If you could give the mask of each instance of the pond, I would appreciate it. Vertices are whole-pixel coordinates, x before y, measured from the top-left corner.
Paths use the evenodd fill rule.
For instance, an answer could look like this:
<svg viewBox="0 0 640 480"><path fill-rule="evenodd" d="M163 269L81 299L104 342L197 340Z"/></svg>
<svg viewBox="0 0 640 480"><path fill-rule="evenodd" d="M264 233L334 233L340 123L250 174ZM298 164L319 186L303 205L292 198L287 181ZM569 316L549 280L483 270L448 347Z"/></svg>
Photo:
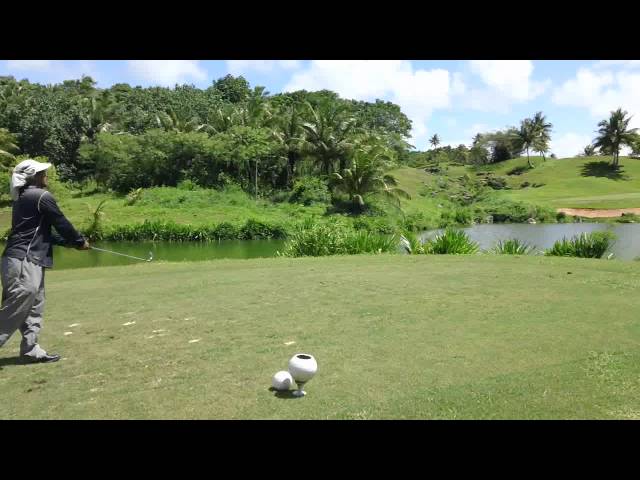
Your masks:
<svg viewBox="0 0 640 480"><path fill-rule="evenodd" d="M154 260L171 262L202 261L225 258L243 259L275 256L278 250L283 250L285 240L225 240L218 242L203 243L197 242L129 242L121 241L117 242L97 241L92 245L99 248L137 257L148 258L151 251ZM125 257L95 250L83 251L59 247L54 247L54 269L61 269L95 267L121 265L128 265L143 262ZM4 249L4 242L0 247Z"/></svg>
<svg viewBox="0 0 640 480"><path fill-rule="evenodd" d="M500 239L516 238L536 246L538 250L550 248L555 241L565 237L569 238L580 233L607 230L614 232L618 238L610 251L620 260L632 260L640 255L640 224L568 223L566 224L489 224L477 225L464 229L473 241L477 241L483 250L492 248ZM204 243L188 242L95 242L96 247L147 259L151 251L155 260L172 262L201 261L224 258L239 259L274 257L278 250L283 251L285 240L226 240L218 242ZM56 269L79 268L134 264L140 261L108 253L90 250L86 252L69 249L54 247L54 263ZM430 231L421 233L422 238L429 238L438 232Z"/></svg>
<svg viewBox="0 0 640 480"><path fill-rule="evenodd" d="M640 255L640 224L573 223L563 224L485 224L477 225L464 229L472 240L477 242L482 250L492 249L499 240L515 238L536 247L536 250L542 250L552 247L555 241L562 239L563 237L570 238L583 232L587 233L597 231L611 231L617 236L616 241L607 253L613 253L616 258L623 260L631 260ZM421 233L421 239L429 238L435 235L438 231L430 231Z"/></svg>

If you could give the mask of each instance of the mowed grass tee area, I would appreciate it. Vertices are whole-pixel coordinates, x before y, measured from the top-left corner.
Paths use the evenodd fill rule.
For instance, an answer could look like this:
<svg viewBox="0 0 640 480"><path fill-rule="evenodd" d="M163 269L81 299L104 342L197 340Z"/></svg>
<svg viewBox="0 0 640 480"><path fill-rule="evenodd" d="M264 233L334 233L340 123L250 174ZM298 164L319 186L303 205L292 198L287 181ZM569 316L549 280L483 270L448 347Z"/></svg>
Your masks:
<svg viewBox="0 0 640 480"><path fill-rule="evenodd" d="M509 419L640 418L640 296L640 273L637 262L542 257L361 255L344 257L225 260L197 263L160 263L47 272L47 303L41 344L65 358L54 365L15 365L20 334L0 351L0 419ZM298 400L269 390L273 373L286 369L289 358L300 351L316 356L319 373L306 385L307 396Z"/></svg>

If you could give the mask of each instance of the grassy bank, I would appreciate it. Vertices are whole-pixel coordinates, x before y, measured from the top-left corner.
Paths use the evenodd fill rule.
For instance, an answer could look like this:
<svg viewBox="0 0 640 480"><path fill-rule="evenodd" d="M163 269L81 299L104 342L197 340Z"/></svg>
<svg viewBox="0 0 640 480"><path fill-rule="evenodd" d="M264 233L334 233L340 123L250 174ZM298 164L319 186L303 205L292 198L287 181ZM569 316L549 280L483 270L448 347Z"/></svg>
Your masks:
<svg viewBox="0 0 640 480"><path fill-rule="evenodd" d="M541 221L555 221L555 208L623 208L640 207L640 161L622 157L620 170L612 171L607 167L608 158L602 157L576 158L544 161L535 157L536 168L527 170L525 157L482 167L443 164L440 173L427 173L424 168L403 167L390 171L399 181L399 187L410 194L412 198L401 200L402 212L388 205L378 204L378 215L346 219L360 229L388 233L399 227L421 230L483 221L491 214L495 221L524 222L531 217ZM287 202L287 193L278 194L278 203L272 198L255 198L234 187L222 191L203 189L188 190L162 187L144 190L135 201L114 194L65 191L56 193L60 206L73 223L83 228L91 224L92 212L105 200L101 222L106 232L114 228L132 232L145 222L164 222L206 230L214 235L220 224L230 224L237 235L222 238L244 238L242 230L248 221L258 221L272 228L290 232L294 226L311 217L323 218L329 205L321 203L307 205ZM508 189L490 190L476 199L477 181L488 173L503 179ZM0 231L4 232L10 225L11 207L5 205L0 211ZM188 238L202 236L197 233L184 234ZM232 231L225 227L227 235Z"/></svg>
<svg viewBox="0 0 640 480"><path fill-rule="evenodd" d="M640 274L634 262L518 256L375 256L280 259L141 265L49 272L42 345L66 358L54 365L14 366L20 339L14 338L0 353L0 418L351 418L640 418L640 328L637 319ZM300 350L317 356L319 374L307 385L308 396L300 400L277 396L269 390L272 373L286 368L288 359Z"/></svg>
<svg viewBox="0 0 640 480"><path fill-rule="evenodd" d="M55 194L61 208L70 220L79 227L86 226L91 222L93 211L104 201L102 224L107 229L117 226L141 224L145 222L171 222L181 225L191 225L195 227L210 226L225 223L241 226L251 219L257 219L270 224L286 224L299 221L312 215L321 215L325 208L317 205L305 206L287 203L275 203L262 199L256 200L240 190L217 191L212 189L191 191L165 187L145 190L138 201L129 205L126 197L103 193L99 193L80 196L71 193ZM6 206L0 210L0 230L4 231L11 226L11 206Z"/></svg>
<svg viewBox="0 0 640 480"><path fill-rule="evenodd" d="M555 208L582 208L605 209L640 207L640 160L624 157L620 159L621 166L616 172L609 167L610 157L582 157L562 159L549 159L545 160L535 157L536 168L531 170L525 169L526 157L507 161L500 164L482 168L481 171L489 171L507 178L507 183L513 190L500 191L500 195L510 199L551 206ZM524 182L543 186L520 188ZM520 171L517 175L512 173Z"/></svg>

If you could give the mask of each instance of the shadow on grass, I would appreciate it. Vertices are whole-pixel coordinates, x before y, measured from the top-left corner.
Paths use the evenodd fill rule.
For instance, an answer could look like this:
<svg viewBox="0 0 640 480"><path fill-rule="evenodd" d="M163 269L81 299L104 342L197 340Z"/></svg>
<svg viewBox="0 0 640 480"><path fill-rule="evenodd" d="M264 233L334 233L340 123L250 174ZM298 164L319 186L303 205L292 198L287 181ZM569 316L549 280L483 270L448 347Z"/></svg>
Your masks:
<svg viewBox="0 0 640 480"><path fill-rule="evenodd" d="M272 387L270 387L268 391L275 392L275 397L285 399L291 399L300 398L302 397L297 397L293 395L294 390L279 391Z"/></svg>
<svg viewBox="0 0 640 480"><path fill-rule="evenodd" d="M531 168L527 165L523 166L518 166L510 170L505 174L509 175L520 175L529 170Z"/></svg>
<svg viewBox="0 0 640 480"><path fill-rule="evenodd" d="M19 356L15 356L17 357L12 357L0 358L0 369L5 366L14 365L24 365L28 364Z"/></svg>
<svg viewBox="0 0 640 480"><path fill-rule="evenodd" d="M581 175L584 177L605 177L614 180L628 180L629 176L625 173L621 166L614 167L607 161L595 161L586 163L582 166Z"/></svg>
<svg viewBox="0 0 640 480"><path fill-rule="evenodd" d="M104 193L103 189L97 188L93 188L95 189L88 190L84 190L73 192L71 195L72 198L80 198L94 195L100 193Z"/></svg>

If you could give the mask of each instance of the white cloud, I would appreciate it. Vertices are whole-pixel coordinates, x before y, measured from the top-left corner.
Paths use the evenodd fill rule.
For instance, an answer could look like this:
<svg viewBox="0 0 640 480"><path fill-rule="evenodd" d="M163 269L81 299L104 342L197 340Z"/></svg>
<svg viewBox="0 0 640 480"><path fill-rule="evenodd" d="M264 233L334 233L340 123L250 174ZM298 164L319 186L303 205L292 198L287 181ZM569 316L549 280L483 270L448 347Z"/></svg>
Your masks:
<svg viewBox="0 0 640 480"><path fill-rule="evenodd" d="M98 82L98 86L105 86L100 83L102 76L97 67L95 61L77 60L68 61L52 60L7 60L7 67L8 73L19 78L23 78L21 73L16 72L30 72L31 80L36 81L40 83L51 84L59 83L65 80L70 80L79 79L85 75L89 76ZM47 76L45 81L37 80L43 76Z"/></svg>
<svg viewBox="0 0 640 480"><path fill-rule="evenodd" d="M595 121L608 118L610 112L619 108L628 111L633 117L630 125L635 128L640 127L640 73L624 69L617 71L586 68L580 68L574 78L568 80L553 91L552 102L557 105L578 107L587 109Z"/></svg>
<svg viewBox="0 0 640 480"><path fill-rule="evenodd" d="M451 90L452 95L463 95L466 91L467 88L463 80L462 74L460 72L456 72L453 74L453 78Z"/></svg>
<svg viewBox="0 0 640 480"><path fill-rule="evenodd" d="M253 70L262 73L268 73L277 69L290 70L295 70L301 67L301 61L297 60L227 60L227 68L230 74L239 75Z"/></svg>
<svg viewBox="0 0 640 480"><path fill-rule="evenodd" d="M555 104L563 106L575 106L592 108L592 113L599 114L601 99L593 98L600 95L605 87L612 85L614 82L614 76L611 72L607 71L599 73L587 68L580 68L574 78L567 81L559 87L555 89L552 95L552 100Z"/></svg>
<svg viewBox="0 0 640 480"><path fill-rule="evenodd" d="M468 128L464 130L465 137L466 136L472 137L479 133L485 133L490 131L490 127L486 124L481 123L477 123L472 125Z"/></svg>
<svg viewBox="0 0 640 480"><path fill-rule="evenodd" d="M19 71L44 71L51 70L54 64L51 60L7 60L7 67L10 71L14 70Z"/></svg>
<svg viewBox="0 0 640 480"><path fill-rule="evenodd" d="M472 143L471 139L460 139L449 141L447 141L443 139L441 147L442 146L450 145L453 148L457 148L460 144L464 145L468 148L471 144Z"/></svg>
<svg viewBox="0 0 640 480"><path fill-rule="evenodd" d="M342 98L370 101L380 98L398 104L402 110L413 122L412 135L414 142L422 144L427 133L426 121L434 110L450 107L451 94L464 92L465 87L460 76L452 75L446 69L414 70L410 61L398 60L320 60L311 62L308 68L295 73L283 90L288 91L305 90L312 91L327 89L337 92Z"/></svg>
<svg viewBox="0 0 640 480"><path fill-rule="evenodd" d="M594 137L584 134L579 134L570 132L552 138L550 147L550 151L555 154L559 158L574 157L583 152L585 146L590 145Z"/></svg>
<svg viewBox="0 0 640 480"><path fill-rule="evenodd" d="M207 77L207 72L200 66L199 61L189 60L129 60L128 65L129 71L138 78L147 82L153 85L167 86L171 87L177 84L186 83L188 79L204 81Z"/></svg>
<svg viewBox="0 0 640 480"><path fill-rule="evenodd" d="M544 93L551 85L551 80L535 81L531 78L534 70L533 62L526 60L474 60L469 62L470 71L480 77L485 86L481 88L474 88L467 90L461 101L462 105L475 110L490 111L501 113L507 113L512 103L520 103L532 100Z"/></svg>
<svg viewBox="0 0 640 480"><path fill-rule="evenodd" d="M640 60L606 60L604 61L600 61L594 64L592 68L599 69L603 68L620 67L628 69L640 68Z"/></svg>

